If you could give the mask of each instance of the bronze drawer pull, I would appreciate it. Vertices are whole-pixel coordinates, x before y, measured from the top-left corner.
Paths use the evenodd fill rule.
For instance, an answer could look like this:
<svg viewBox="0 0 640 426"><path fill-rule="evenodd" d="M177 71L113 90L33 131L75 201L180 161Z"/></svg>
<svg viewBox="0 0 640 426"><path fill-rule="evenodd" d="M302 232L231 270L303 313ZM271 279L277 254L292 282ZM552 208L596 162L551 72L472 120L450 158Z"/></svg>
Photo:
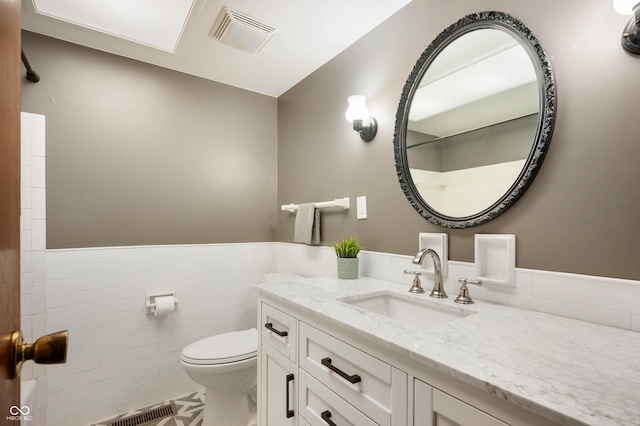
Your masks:
<svg viewBox="0 0 640 426"><path fill-rule="evenodd" d="M322 365L326 366L328 368L352 384L357 384L355 383L361 382L361 378L358 374L350 375L346 374L345 372L334 366L331 362L331 358L327 357L321 360Z"/></svg>
<svg viewBox="0 0 640 426"><path fill-rule="evenodd" d="M322 420L324 420L328 425L333 426L337 426L331 419L331 412L327 410L321 413L321 415Z"/></svg>
<svg viewBox="0 0 640 426"><path fill-rule="evenodd" d="M275 333L281 337L285 337L288 336L288 332L286 331L280 331L276 329L273 327L273 323L267 322L269 323L265 323L265 328Z"/></svg>
<svg viewBox="0 0 640 426"><path fill-rule="evenodd" d="M294 416L294 410L290 409L289 403L290 399L289 386L290 388L289 383L293 381L294 379L294 374L290 373L286 375L286 418L290 418Z"/></svg>

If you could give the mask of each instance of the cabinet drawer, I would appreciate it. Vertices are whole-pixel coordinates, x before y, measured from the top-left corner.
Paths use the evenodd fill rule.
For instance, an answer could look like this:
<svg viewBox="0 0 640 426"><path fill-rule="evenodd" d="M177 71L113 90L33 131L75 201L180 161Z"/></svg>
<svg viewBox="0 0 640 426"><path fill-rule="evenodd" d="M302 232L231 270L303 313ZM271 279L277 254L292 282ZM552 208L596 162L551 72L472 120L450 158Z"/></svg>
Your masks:
<svg viewBox="0 0 640 426"><path fill-rule="evenodd" d="M300 366L316 379L370 418L377 424L385 426L400 424L406 415L407 377L405 373L354 347L301 321L300 326ZM393 411L393 423L391 417Z"/></svg>
<svg viewBox="0 0 640 426"><path fill-rule="evenodd" d="M360 412L325 386L304 371L300 372L300 387L299 389L300 413L310 426L327 426L331 425L346 426L376 426L376 423Z"/></svg>
<svg viewBox="0 0 640 426"><path fill-rule="evenodd" d="M436 389L433 389L433 397L432 406L436 425L485 426L508 426L508 424L470 405Z"/></svg>
<svg viewBox="0 0 640 426"><path fill-rule="evenodd" d="M294 362L296 362L297 346L297 319L281 311L266 303L262 303L261 308L261 332L262 342L268 344Z"/></svg>

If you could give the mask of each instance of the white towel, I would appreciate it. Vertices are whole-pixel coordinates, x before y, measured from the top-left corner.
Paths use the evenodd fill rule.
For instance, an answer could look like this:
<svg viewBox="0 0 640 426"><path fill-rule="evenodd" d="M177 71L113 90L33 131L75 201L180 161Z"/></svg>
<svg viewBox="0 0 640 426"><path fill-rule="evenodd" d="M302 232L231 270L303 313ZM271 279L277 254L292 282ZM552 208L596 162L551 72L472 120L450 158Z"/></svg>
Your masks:
<svg viewBox="0 0 640 426"><path fill-rule="evenodd" d="M294 231L294 242L297 242L307 244L320 244L320 214L314 203L300 204L296 216Z"/></svg>

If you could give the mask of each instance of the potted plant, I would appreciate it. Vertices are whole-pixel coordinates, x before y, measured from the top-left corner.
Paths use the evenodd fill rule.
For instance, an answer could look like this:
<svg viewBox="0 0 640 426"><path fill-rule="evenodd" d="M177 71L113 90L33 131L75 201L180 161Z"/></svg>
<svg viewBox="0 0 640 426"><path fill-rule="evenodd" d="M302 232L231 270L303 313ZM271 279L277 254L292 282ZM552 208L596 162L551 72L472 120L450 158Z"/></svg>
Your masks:
<svg viewBox="0 0 640 426"><path fill-rule="evenodd" d="M335 242L332 246L337 256L337 275L339 279L358 279L358 260L357 255L363 247L362 243L358 239L357 237L349 238L348 239L343 237L340 241Z"/></svg>

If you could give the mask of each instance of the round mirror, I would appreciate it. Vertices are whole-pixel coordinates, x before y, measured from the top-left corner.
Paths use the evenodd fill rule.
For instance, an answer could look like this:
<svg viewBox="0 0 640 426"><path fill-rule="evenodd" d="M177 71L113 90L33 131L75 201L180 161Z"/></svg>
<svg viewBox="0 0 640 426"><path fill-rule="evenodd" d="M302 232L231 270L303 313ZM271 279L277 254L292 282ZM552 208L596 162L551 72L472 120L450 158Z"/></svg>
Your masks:
<svg viewBox="0 0 640 426"><path fill-rule="evenodd" d="M401 186L411 205L429 221L447 228L466 228L487 222L505 211L522 195L535 176L545 156L554 126L556 98L554 76L546 53L534 34L516 18L502 12L484 12L466 16L442 32L421 55L404 87L396 118L394 145L396 165Z"/></svg>

